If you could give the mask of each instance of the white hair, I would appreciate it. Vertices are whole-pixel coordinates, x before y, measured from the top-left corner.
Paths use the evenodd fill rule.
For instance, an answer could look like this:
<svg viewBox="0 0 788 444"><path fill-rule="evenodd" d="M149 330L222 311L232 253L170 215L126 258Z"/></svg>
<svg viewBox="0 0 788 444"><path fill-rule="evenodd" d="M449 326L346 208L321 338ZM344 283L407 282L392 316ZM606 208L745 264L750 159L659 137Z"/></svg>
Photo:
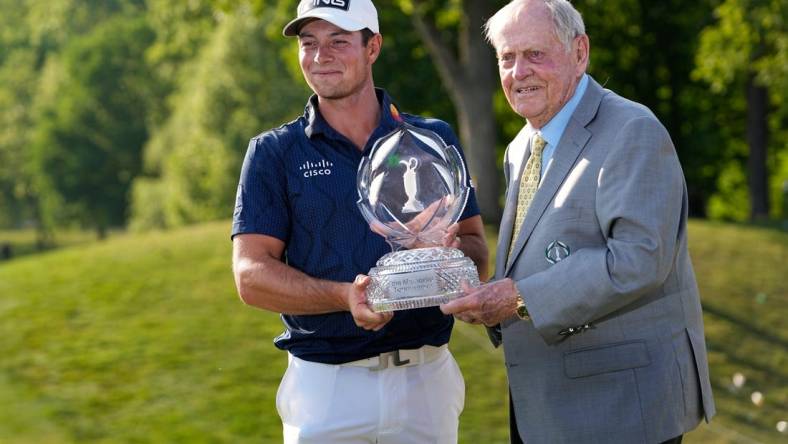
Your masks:
<svg viewBox="0 0 788 444"><path fill-rule="evenodd" d="M575 37L585 34L585 26L581 15L568 0L542 0L550 12L553 18L554 28L557 36L564 46L567 51L571 51L572 43ZM531 0L513 0L493 15L484 25L484 33L487 40L495 47L494 38L501 32L503 27Z"/></svg>

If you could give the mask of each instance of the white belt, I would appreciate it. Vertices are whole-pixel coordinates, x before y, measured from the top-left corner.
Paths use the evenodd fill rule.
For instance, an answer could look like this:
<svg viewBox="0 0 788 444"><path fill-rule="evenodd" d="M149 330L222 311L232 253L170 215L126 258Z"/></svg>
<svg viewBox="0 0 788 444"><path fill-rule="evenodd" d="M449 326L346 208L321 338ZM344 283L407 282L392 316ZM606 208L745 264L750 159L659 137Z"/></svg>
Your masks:
<svg viewBox="0 0 788 444"><path fill-rule="evenodd" d="M438 347L426 345L418 349L405 349L382 353L377 356L341 364L341 365L363 367L373 370L382 370L391 367L413 366L434 361L444 353L447 349L447 344Z"/></svg>

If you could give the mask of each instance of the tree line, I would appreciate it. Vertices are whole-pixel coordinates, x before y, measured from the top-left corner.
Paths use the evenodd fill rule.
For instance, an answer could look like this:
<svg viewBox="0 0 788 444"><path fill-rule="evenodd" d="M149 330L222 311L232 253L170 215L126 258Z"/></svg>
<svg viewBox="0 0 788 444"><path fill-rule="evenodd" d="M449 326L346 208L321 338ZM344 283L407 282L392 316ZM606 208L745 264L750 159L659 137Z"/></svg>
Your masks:
<svg viewBox="0 0 788 444"><path fill-rule="evenodd" d="M299 72L294 41L281 37L281 26L293 16L297 0L0 0L0 163L0 228L35 227L44 243L58 227L75 226L92 229L101 237L112 227L163 228L230 217L239 169L249 137L298 117L310 93ZM788 141L786 137L788 64L787 8L782 0L574 0L584 17L592 45L590 73L606 86L651 108L670 131L686 173L693 216L740 221L788 218ZM492 49L482 38L481 25L505 0L377 0L385 46L374 70L376 84L388 89L402 110L441 118L455 125L465 149L485 220L494 222L499 216L503 183L499 169L503 149L524 122L509 109L499 86Z"/></svg>

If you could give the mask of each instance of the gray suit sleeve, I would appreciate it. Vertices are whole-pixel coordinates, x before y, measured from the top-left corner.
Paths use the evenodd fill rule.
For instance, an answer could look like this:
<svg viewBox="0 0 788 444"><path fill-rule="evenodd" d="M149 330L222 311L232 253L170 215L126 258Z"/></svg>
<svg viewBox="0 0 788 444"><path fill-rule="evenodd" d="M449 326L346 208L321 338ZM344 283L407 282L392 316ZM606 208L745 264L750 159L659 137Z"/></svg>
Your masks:
<svg viewBox="0 0 788 444"><path fill-rule="evenodd" d="M661 286L672 268L677 248L677 240L682 222L683 174L668 132L653 116L633 118L624 124L610 147L599 171L594 206L599 229L605 240L604 244L580 249L548 269L516 282L525 298L535 326L548 344L561 340L559 332L570 326L582 325L599 319L631 303L648 292Z"/></svg>

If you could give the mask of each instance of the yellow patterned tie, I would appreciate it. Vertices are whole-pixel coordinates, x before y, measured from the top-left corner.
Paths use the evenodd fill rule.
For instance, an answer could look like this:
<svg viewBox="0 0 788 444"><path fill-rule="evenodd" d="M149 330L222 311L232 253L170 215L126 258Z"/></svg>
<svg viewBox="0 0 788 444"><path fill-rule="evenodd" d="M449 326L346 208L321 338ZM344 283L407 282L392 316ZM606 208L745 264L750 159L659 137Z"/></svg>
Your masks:
<svg viewBox="0 0 788 444"><path fill-rule="evenodd" d="M523 170L518 191L517 211L514 226L514 231L510 243L509 255L510 257L529 207L538 188L541 176L541 171L542 155L546 142L537 132L532 136L531 145L531 154Z"/></svg>

